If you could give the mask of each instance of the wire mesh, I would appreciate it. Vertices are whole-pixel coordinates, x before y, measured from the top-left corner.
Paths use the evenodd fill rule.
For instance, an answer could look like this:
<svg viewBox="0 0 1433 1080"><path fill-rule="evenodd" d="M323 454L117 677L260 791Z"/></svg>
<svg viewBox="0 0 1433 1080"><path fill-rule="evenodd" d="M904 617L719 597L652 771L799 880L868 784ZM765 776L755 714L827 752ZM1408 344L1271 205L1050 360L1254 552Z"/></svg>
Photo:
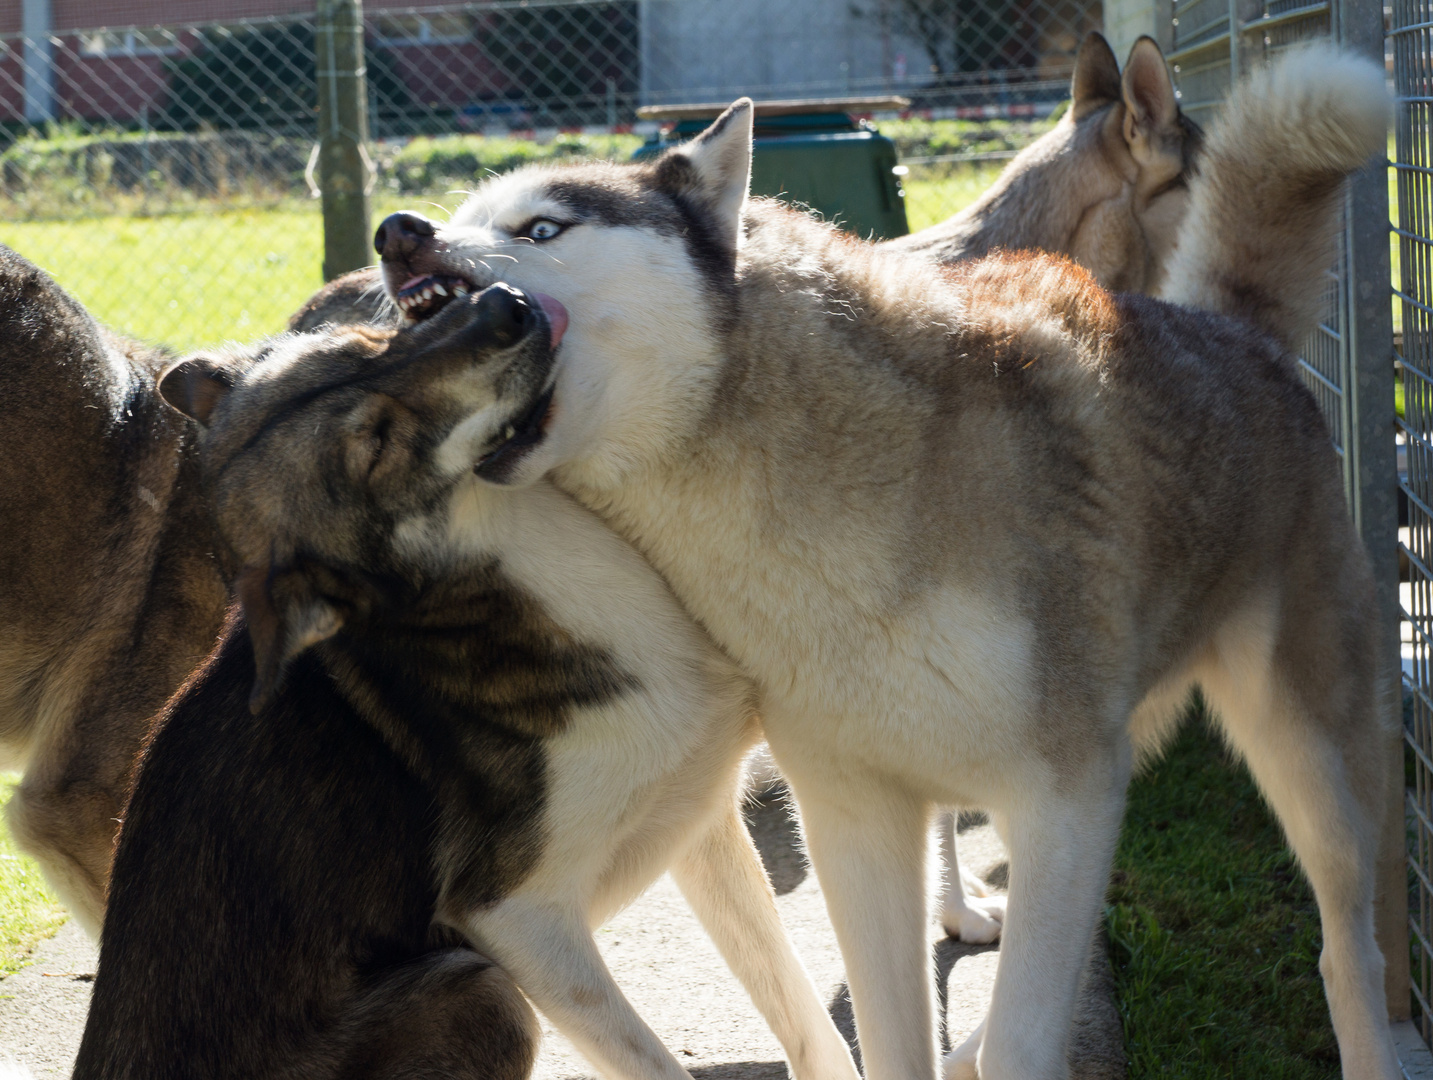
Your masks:
<svg viewBox="0 0 1433 1080"><path fill-rule="evenodd" d="M1433 7L1428 0L1394 0L1388 30L1397 100L1392 168L1396 186L1397 220L1395 227L1398 272L1395 293L1401 321L1402 416L1399 422L1400 466L1406 520L1400 521L1402 636L1405 734L1412 781L1407 794L1410 868L1409 922L1413 1013L1425 1041L1433 1041L1433 650L1433 484L1433 265L1433 159L1429 145L1433 98Z"/></svg>
<svg viewBox="0 0 1433 1080"><path fill-rule="evenodd" d="M1182 109L1200 124L1209 122L1240 75L1298 42L1329 36L1331 5L1327 0L1311 3L1302 0L1173 0L1170 62ZM1351 458L1347 451L1351 419L1348 389L1351 384L1352 362L1348 328L1347 243L1341 241L1337 261L1327 274L1317 328L1300 351L1300 367L1306 383L1318 400L1343 465L1346 488L1352 490Z"/></svg>
<svg viewBox="0 0 1433 1080"><path fill-rule="evenodd" d="M469 4L366 9L364 27L374 216L424 201L450 207L483 175L535 160L581 156L626 159L656 127L635 120L638 106L728 100L745 93L771 100L896 93L911 100L908 111L876 117L909 162L905 180L912 229L944 220L978 195L1013 153L1047 128L1050 113L1066 96L1076 48L1101 19L1100 0L796 0L774 5L748 0L484 0ZM314 163L317 134L316 13L292 11L293 0L246 0L243 18L213 18L224 7L201 0L169 0L162 10L206 12L211 18L154 25L20 28L0 19L0 239L48 269L101 320L132 335L180 348L273 332L320 282L323 247Z"/></svg>

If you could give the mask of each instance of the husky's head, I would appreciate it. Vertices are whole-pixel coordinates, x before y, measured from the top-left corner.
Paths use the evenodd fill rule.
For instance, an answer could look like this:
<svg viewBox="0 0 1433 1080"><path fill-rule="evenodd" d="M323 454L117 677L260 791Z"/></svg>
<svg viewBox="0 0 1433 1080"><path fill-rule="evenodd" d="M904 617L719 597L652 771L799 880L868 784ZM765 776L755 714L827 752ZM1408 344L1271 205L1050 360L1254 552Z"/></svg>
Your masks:
<svg viewBox="0 0 1433 1080"><path fill-rule="evenodd" d="M1135 42L1123 73L1103 35L1091 31L1077 54L1068 111L1054 128L1020 152L978 201L940 225L888 242L887 246L950 263L999 251L1036 249L1071 256L1110 291L1153 292L1161 281L1189 203L1189 185L1202 145L1202 131L1182 113L1159 45L1146 36Z"/></svg>
<svg viewBox="0 0 1433 1080"><path fill-rule="evenodd" d="M236 590L247 616L258 669L252 704L257 708L274 692L286 661L356 619L382 616L421 592L432 554L412 540L443 507L455 486L478 473L500 481L541 438L550 399L554 350L567 320L557 301L497 284L462 298L429 321L403 331L355 326L320 333L283 335L254 349L188 358L170 367L159 380L163 399L201 424L200 453L219 535L237 575Z"/></svg>
<svg viewBox="0 0 1433 1080"><path fill-rule="evenodd" d="M1063 163L1062 175L1050 178L1063 190L1051 201L1064 202L1073 222L1067 247L1025 243L1069 254L1110 291L1153 291L1159 284L1189 204L1189 181L1197 165L1203 141L1202 130L1182 113L1161 49L1151 37L1140 37L1132 47L1122 74L1104 36L1091 32L1080 48L1072 81L1072 104L1066 117L1046 139L1057 143L1063 139L1080 150Z"/></svg>
<svg viewBox="0 0 1433 1080"><path fill-rule="evenodd" d="M746 98L731 107L697 138L648 165L597 164L520 170L484 183L445 225L408 212L392 215L382 223L375 238L390 295L410 322L441 317L455 301L500 279L524 289L556 295L572 315L557 367L554 416L547 439L515 468L488 478L513 483L533 481L556 463L581 457L618 472L647 454L659 453L674 426L668 411L678 402L700 401L719 363L716 341L734 303L736 265L750 175L753 106Z"/></svg>

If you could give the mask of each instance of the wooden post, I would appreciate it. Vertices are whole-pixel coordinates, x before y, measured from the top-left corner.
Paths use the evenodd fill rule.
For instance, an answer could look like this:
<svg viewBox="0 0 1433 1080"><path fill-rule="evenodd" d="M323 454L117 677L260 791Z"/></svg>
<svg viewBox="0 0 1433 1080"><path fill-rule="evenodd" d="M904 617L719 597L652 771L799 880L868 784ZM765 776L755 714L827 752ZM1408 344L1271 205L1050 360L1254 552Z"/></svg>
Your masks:
<svg viewBox="0 0 1433 1080"><path fill-rule="evenodd" d="M319 142L318 171L324 226L323 276L326 281L373 262L371 247L369 189L374 174L367 151L368 125L364 39L361 0L318 0L315 42L315 59L319 105Z"/></svg>

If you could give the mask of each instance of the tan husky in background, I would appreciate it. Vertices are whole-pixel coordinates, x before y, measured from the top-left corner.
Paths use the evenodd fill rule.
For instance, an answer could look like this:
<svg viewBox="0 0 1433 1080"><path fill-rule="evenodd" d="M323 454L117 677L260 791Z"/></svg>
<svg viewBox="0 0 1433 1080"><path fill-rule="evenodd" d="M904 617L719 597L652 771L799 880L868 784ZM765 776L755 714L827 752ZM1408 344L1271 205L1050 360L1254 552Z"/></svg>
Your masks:
<svg viewBox="0 0 1433 1080"><path fill-rule="evenodd" d="M1205 169L1233 175L1196 198L1166 294L1216 313L1108 293L1067 259L1005 255L942 269L858 243L774 201L748 198L752 108L740 101L697 139L648 165L525 169L485 183L445 227L396 214L384 232L387 281L410 319L430 317L442 305L433 286L480 288L495 277L558 297L572 317L538 429L488 480L523 485L549 475L645 553L688 609L757 684L767 739L801 806L806 838L844 957L869 1080L931 1080L936 1056L924 872L932 804L991 807L1012 849L1009 905L991 1011L983 1031L948 1060L949 1075L1036 1080L1067 1077L1066 1046L1077 983L1101 904L1134 759L1157 751L1198 684L1277 813L1318 897L1325 944L1321 967L1345 1077L1396 1080L1373 917L1373 864L1397 733L1367 558L1349 520L1329 433L1288 349L1308 325L1331 244L1342 179L1383 147L1387 105L1379 67L1322 49L1295 55L1239 92L1210 141ZM1250 184L1251 147L1278 167L1268 182ZM515 397L511 415L526 416L536 402Z"/></svg>
<svg viewBox="0 0 1433 1080"><path fill-rule="evenodd" d="M1151 37L1141 37L1132 48L1122 76L1107 40L1091 32L1077 54L1069 109L1054 128L1020 153L979 200L945 222L880 245L888 249L917 253L945 264L1002 250L1036 249L1070 256L1093 274L1100 285L1113 291L1155 292L1161 280L1187 207L1189 180L1197 165L1202 138L1199 127L1181 113L1161 50Z"/></svg>

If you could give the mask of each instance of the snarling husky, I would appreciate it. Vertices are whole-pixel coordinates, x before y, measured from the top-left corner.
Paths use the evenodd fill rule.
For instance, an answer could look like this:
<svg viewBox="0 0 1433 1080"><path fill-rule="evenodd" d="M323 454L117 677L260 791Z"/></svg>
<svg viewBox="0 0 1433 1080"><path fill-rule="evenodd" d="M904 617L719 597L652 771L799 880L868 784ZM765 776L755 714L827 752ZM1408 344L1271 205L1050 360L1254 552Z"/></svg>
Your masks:
<svg viewBox="0 0 1433 1080"><path fill-rule="evenodd" d="M668 868L787 1050L797 1078L857 1080L850 1054L782 931L770 886L739 814L740 758L758 736L752 687L693 624L652 569L593 514L553 487L491 484L536 440L566 314L554 300L494 285L411 331L364 328L279 338L257 349L182 361L163 377L164 398L201 424L202 472L242 609L213 656L169 706L143 759L118 844L93 1002L76 1077L434 1076L523 1077L533 1058L532 1015L509 979L609 1077L678 1079L687 1075L613 984L591 930Z"/></svg>
<svg viewBox="0 0 1433 1080"><path fill-rule="evenodd" d="M1400 1074L1388 1032L1373 915L1374 861L1398 733L1366 554L1349 520L1329 433L1290 353L1328 263L1342 178L1383 147L1386 104L1379 68L1323 49L1299 55L1243 90L1210 140L1209 159L1248 164L1240 143L1252 131L1281 167L1263 184L1196 191L1175 258L1166 294L1206 310L1109 292L1068 259L1006 254L943 269L857 243L774 201L748 198L752 107L740 101L694 141L645 166L527 169L484 183L445 227L401 214L380 235L390 288L410 320L431 319L454 288L478 289L497 278L558 297L572 318L551 394L513 402L511 411L534 418L508 441L490 482L517 487L550 477L636 545L666 578L679 599L758 686L766 736L800 803L809 848L845 960L865 1067L870 1080L929 1080L936 1059L923 877L932 804L991 807L1011 845L1010 895L992 1007L984 1029L946 1063L950 1076L1061 1078L1080 967L1095 925L1134 762L1157 751L1198 684L1277 813L1318 897L1325 944L1321 965L1345 1077L1391 1080Z"/></svg>

